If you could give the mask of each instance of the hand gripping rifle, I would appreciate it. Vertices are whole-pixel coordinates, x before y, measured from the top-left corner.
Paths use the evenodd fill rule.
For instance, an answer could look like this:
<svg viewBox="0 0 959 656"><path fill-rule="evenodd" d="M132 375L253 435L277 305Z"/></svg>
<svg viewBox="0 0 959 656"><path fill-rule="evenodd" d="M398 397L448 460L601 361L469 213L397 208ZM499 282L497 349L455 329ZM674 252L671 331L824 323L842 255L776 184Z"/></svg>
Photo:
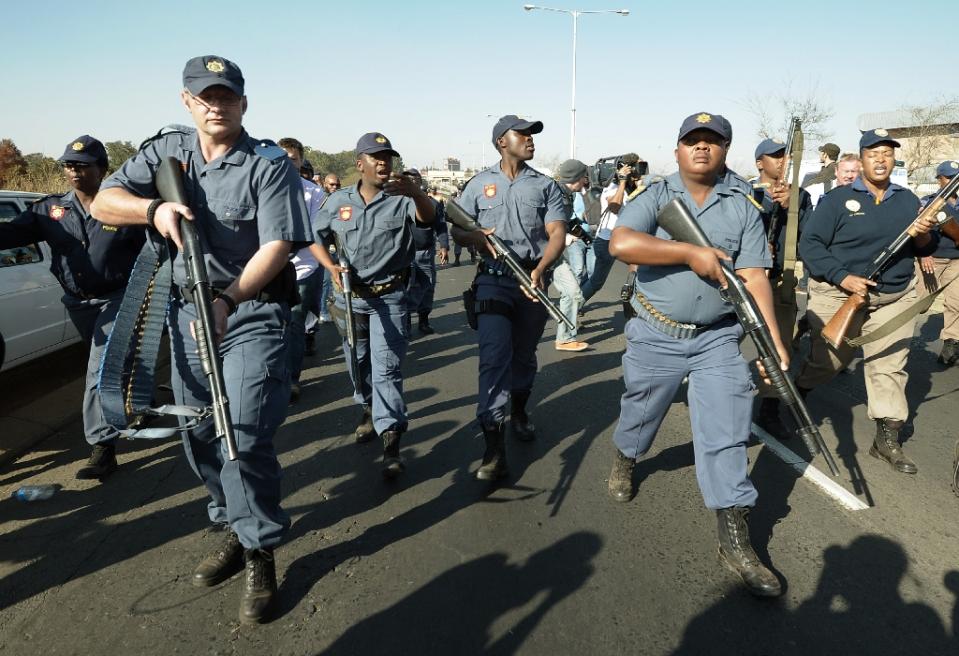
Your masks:
<svg viewBox="0 0 959 656"><path fill-rule="evenodd" d="M790 121L785 148L785 161L779 178L775 186L784 186L791 181L793 186L790 196L790 214L786 221L794 219L791 214L795 212L798 221L798 203L799 189L798 184L799 166L796 167L795 146L798 146L800 160L803 146L800 118L792 117ZM776 240L781 216L781 206L776 202L769 221L767 232L767 241L774 244ZM798 132L798 143L796 138Z"/></svg>
<svg viewBox="0 0 959 656"><path fill-rule="evenodd" d="M575 330L575 324L562 313L559 309L549 298L543 290L533 284L530 276L519 262L515 253L496 234L487 234L486 239L496 252L496 260L503 263L513 274L521 287L536 298L545 308L553 319L558 322L562 322L571 330ZM451 199L447 204L447 219L457 227L466 232L473 232L481 229L476 220L457 203Z"/></svg>
<svg viewBox="0 0 959 656"><path fill-rule="evenodd" d="M193 222L180 216L179 227L183 244L183 253L188 285L199 320L193 324L202 371L206 376L212 399L212 412L216 436L225 440L230 461L237 460L238 452L225 386L221 360L215 338L215 326L212 307L213 295L203 256L203 251ZM161 163L156 175L155 184L160 197L165 201L188 205L179 162L174 157L167 157Z"/></svg>
<svg viewBox="0 0 959 656"><path fill-rule="evenodd" d="M352 293L349 269L350 264L344 249L338 236L334 232L334 240L338 264L346 269L340 275L340 284L344 295L345 315L345 336L349 353L349 359L350 375L353 382L355 392L359 393L360 387L358 359L357 355L356 324L352 301Z"/></svg>
<svg viewBox="0 0 959 656"><path fill-rule="evenodd" d="M865 277L870 280L877 280L883 271L912 238L920 234L915 227L915 222L930 217L935 219L940 227L948 225L952 218L943 208L947 200L959 190L959 176L954 176L918 214L916 220L912 223L888 246L883 249L874 259ZM850 294L837 312L822 330L823 339L834 348L838 348L847 340L845 336L857 314L867 304L867 297L859 294Z"/></svg>
<svg viewBox="0 0 959 656"><path fill-rule="evenodd" d="M789 410L798 427L797 432L812 455L822 454L833 476L839 475L839 470L820 433L788 372L782 371L773 339L761 314L743 282L737 275L728 261L720 260L728 285L727 289L721 292L732 305L739 321L756 346L760 360L774 390ZM714 247L681 199L677 198L664 205L657 218L657 223L677 241L708 248Z"/></svg>

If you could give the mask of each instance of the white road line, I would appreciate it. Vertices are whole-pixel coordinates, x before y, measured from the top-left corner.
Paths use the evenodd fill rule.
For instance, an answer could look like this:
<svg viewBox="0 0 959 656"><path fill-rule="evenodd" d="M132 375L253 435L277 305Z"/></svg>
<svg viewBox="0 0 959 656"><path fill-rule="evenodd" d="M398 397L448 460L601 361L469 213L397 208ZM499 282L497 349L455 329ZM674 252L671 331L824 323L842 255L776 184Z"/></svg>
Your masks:
<svg viewBox="0 0 959 656"><path fill-rule="evenodd" d="M819 488L828 496L832 498L845 508L855 511L867 509L871 507L814 466L807 462L762 428L753 423L752 432L768 448L803 477Z"/></svg>

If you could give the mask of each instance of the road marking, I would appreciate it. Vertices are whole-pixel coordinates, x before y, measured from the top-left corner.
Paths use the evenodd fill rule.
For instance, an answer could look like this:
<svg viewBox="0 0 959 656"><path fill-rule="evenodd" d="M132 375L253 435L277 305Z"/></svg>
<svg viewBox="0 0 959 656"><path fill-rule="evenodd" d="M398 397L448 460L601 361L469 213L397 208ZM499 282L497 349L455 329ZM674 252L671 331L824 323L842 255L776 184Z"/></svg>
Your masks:
<svg viewBox="0 0 959 656"><path fill-rule="evenodd" d="M830 477L795 453L774 437L756 424L752 423L752 433L768 448L788 465L798 472L801 476L819 488L828 496L832 498L845 508L855 511L868 509L870 506L836 482Z"/></svg>

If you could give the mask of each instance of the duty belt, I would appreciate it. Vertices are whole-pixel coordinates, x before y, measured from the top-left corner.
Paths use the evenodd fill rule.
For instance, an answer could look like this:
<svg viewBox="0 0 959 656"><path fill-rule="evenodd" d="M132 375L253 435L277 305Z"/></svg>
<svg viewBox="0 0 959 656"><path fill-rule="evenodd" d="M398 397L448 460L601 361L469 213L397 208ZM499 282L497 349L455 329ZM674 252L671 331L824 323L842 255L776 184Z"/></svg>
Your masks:
<svg viewBox="0 0 959 656"><path fill-rule="evenodd" d="M484 259L480 259L477 266L477 275L484 274L515 279L515 274L504 264L498 261L492 264L488 262ZM529 274L538 266L536 262L521 261L520 264Z"/></svg>
<svg viewBox="0 0 959 656"><path fill-rule="evenodd" d="M699 325L678 322L668 317L658 310L648 301L644 295L637 291L631 299L630 304L638 317L654 328L668 336L680 339L689 339L705 332L711 325Z"/></svg>
<svg viewBox="0 0 959 656"><path fill-rule="evenodd" d="M376 298L392 292L407 283L410 273L410 269L408 268L400 272L393 274L383 282L372 284L365 284L357 282L353 282L351 286L353 296L359 298Z"/></svg>

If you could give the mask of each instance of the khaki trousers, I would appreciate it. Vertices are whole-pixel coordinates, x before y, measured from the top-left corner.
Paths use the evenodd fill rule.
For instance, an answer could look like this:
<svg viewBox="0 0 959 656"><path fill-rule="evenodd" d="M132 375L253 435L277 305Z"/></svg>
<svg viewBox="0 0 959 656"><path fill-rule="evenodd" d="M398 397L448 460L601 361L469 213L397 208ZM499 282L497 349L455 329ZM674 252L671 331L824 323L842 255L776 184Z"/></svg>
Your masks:
<svg viewBox="0 0 959 656"><path fill-rule="evenodd" d="M913 337L916 321L914 319L890 335L863 346L865 380L868 400L867 405L868 416L872 419L886 418L904 421L909 417L905 391L908 376L905 370L910 341ZM855 355L855 350L844 343L838 350L831 347L821 336L822 329L840 308L847 297L847 293L832 284L810 280L808 286L807 318L810 326L811 348L809 359L804 362L796 383L801 388L812 389L830 381L838 371L846 367ZM867 305L854 320L847 335L851 338L876 329L917 302L916 280L914 277L905 290L889 294L870 293Z"/></svg>
<svg viewBox="0 0 959 656"><path fill-rule="evenodd" d="M918 281L918 299L922 298L955 280L959 275L959 259L933 258L934 274L927 274L923 273L917 260L916 273ZM954 283L944 290L941 295L944 301L943 322L943 328L940 334L942 340L948 339L959 340L959 283Z"/></svg>

